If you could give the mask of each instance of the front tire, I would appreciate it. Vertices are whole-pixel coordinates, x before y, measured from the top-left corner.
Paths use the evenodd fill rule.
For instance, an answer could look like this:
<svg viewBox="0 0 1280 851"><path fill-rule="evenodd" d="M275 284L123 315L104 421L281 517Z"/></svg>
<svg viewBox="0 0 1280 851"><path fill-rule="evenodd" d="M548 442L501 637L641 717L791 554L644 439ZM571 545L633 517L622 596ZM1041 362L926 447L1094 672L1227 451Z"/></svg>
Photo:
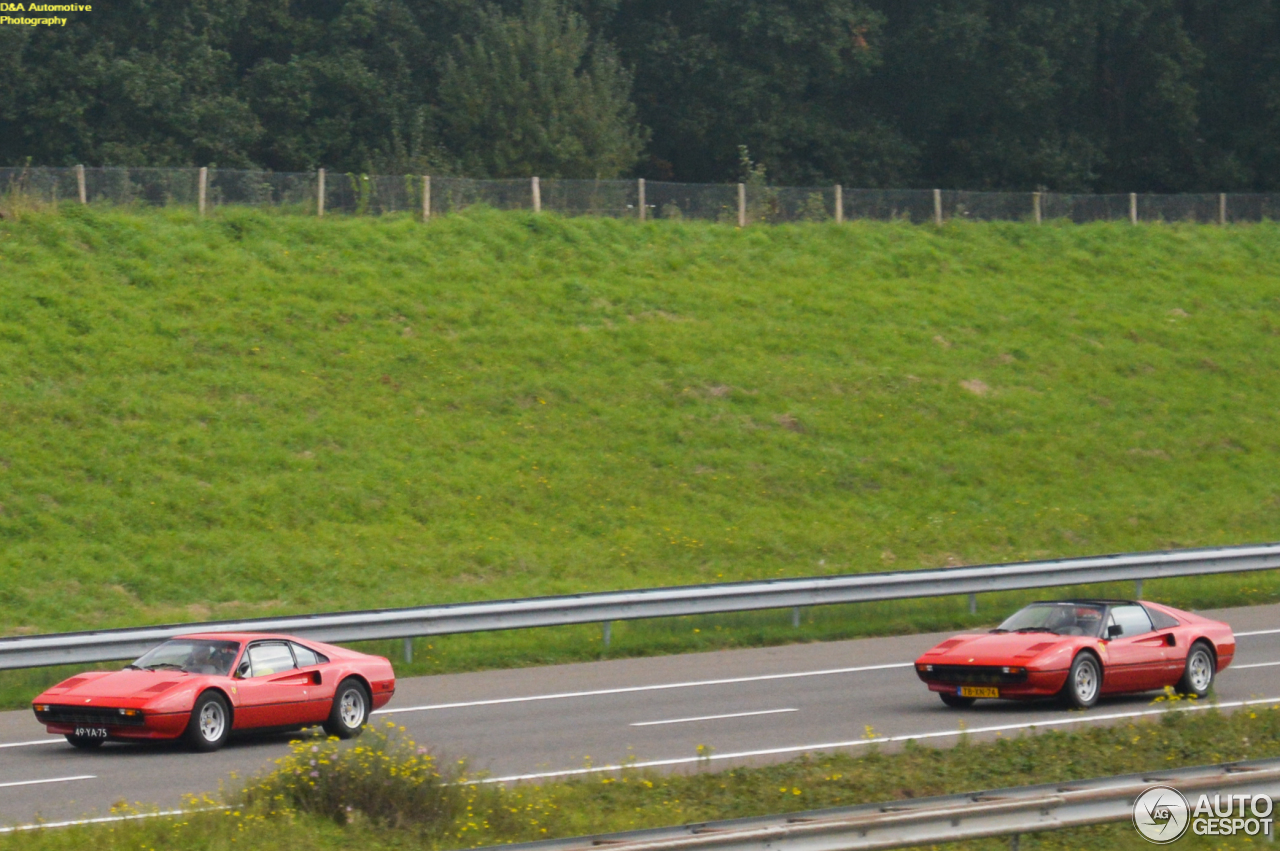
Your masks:
<svg viewBox="0 0 1280 851"><path fill-rule="evenodd" d="M370 699L362 684L353 677L341 682L337 688L329 717L323 725L326 732L341 739L349 739L360 735L369 717Z"/></svg>
<svg viewBox="0 0 1280 851"><path fill-rule="evenodd" d="M1077 655L1073 661L1061 694L1062 699L1068 707L1085 709L1093 706L1097 701L1100 693L1102 680L1102 670L1098 659L1090 653L1082 652Z"/></svg>
<svg viewBox="0 0 1280 851"><path fill-rule="evenodd" d="M100 738L90 738L77 736L73 734L65 734L65 738L73 747L83 750L90 750L95 749L101 746L105 740Z"/></svg>
<svg viewBox="0 0 1280 851"><path fill-rule="evenodd" d="M195 703L184 737L188 745L194 750L201 752L210 752L221 748L230 736L232 721L230 711L225 699L219 693L210 691L201 694Z"/></svg>
<svg viewBox="0 0 1280 851"><path fill-rule="evenodd" d="M1177 686L1178 693L1199 698L1206 696L1213 682L1215 674L1215 666L1212 652L1206 644L1198 641L1192 645L1187 657L1183 674Z"/></svg>
<svg viewBox="0 0 1280 851"><path fill-rule="evenodd" d="M975 698L962 697L956 694L949 692L938 692L939 696L943 703L948 707L956 709L961 709L970 707L975 703Z"/></svg>

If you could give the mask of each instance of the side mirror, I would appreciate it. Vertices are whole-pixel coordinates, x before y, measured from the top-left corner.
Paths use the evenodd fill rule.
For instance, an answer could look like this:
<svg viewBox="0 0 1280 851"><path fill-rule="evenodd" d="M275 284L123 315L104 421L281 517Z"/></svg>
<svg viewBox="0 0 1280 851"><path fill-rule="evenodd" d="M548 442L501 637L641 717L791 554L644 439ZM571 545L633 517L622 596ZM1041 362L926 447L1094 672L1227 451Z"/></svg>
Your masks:
<svg viewBox="0 0 1280 851"><path fill-rule="evenodd" d="M251 665L249 660L244 660L239 665L235 673L235 678L243 679L249 676L251 669Z"/></svg>
<svg viewBox="0 0 1280 851"><path fill-rule="evenodd" d="M1116 624L1112 624L1107 627L1107 636L1109 639L1113 639L1123 634L1123 629L1122 625Z"/></svg>

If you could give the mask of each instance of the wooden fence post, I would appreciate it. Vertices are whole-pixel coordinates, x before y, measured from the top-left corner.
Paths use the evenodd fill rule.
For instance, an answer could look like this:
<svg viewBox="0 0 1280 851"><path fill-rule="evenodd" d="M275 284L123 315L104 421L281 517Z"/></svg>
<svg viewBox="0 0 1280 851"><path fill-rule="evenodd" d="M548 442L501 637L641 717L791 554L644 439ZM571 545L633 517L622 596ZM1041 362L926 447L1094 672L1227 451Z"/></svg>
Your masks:
<svg viewBox="0 0 1280 851"><path fill-rule="evenodd" d="M933 193L934 219L935 225L941 226L943 222L943 218L941 196L941 190L934 188Z"/></svg>
<svg viewBox="0 0 1280 851"><path fill-rule="evenodd" d="M1137 203L1137 193L1129 193L1129 216L1131 224L1138 224Z"/></svg>
<svg viewBox="0 0 1280 851"><path fill-rule="evenodd" d="M318 217L324 216L325 196L325 169L321 168L318 171L317 204L317 213Z"/></svg>
<svg viewBox="0 0 1280 851"><path fill-rule="evenodd" d="M834 188L835 218L836 223L843 223L844 218L843 213L843 207L842 186L837 183Z"/></svg>
<svg viewBox="0 0 1280 851"><path fill-rule="evenodd" d="M422 214L424 222L429 221L431 214L431 177L424 174L423 179L422 206Z"/></svg>
<svg viewBox="0 0 1280 851"><path fill-rule="evenodd" d="M738 227L743 229L746 225L746 188L744 183L738 183Z"/></svg>
<svg viewBox="0 0 1280 851"><path fill-rule="evenodd" d="M1218 221L1219 225L1226 225L1226 202L1227 198L1226 193L1219 193L1218 216Z"/></svg>
<svg viewBox="0 0 1280 851"><path fill-rule="evenodd" d="M75 167L76 173L79 202L83 205L87 204L87 194L84 165L79 164Z"/></svg>
<svg viewBox="0 0 1280 851"><path fill-rule="evenodd" d="M202 167L199 169L198 192L198 215L201 217L205 216L206 208L208 177L208 167Z"/></svg>
<svg viewBox="0 0 1280 851"><path fill-rule="evenodd" d="M532 205L534 213L541 213L541 202L540 183L539 178L536 176L531 178Z"/></svg>
<svg viewBox="0 0 1280 851"><path fill-rule="evenodd" d="M646 205L646 190L645 179L639 177L638 182L638 187L639 221L645 221L647 212Z"/></svg>
<svg viewBox="0 0 1280 851"><path fill-rule="evenodd" d="M1034 220L1035 224L1040 225L1042 222L1042 195L1040 191L1033 192L1033 204Z"/></svg>

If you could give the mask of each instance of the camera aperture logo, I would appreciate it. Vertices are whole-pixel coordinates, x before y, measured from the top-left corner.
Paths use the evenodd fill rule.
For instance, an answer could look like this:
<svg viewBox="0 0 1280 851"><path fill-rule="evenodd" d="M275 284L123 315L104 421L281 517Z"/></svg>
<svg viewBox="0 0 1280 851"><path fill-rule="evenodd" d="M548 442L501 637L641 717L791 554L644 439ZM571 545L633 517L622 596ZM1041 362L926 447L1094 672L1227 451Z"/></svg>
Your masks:
<svg viewBox="0 0 1280 851"><path fill-rule="evenodd" d="M1168 844L1180 838L1187 830L1190 820L1190 809L1186 800L1177 790L1164 786L1154 786L1143 792L1135 801L1133 809L1133 824L1143 837L1156 844Z"/></svg>
<svg viewBox="0 0 1280 851"><path fill-rule="evenodd" d="M1273 831L1272 799L1266 794L1201 794L1193 810L1182 794L1169 786L1152 786L1138 796L1133 805L1133 825L1144 838L1156 844L1169 844L1182 837L1188 830L1198 836L1233 836L1241 833L1251 836L1271 836Z"/></svg>

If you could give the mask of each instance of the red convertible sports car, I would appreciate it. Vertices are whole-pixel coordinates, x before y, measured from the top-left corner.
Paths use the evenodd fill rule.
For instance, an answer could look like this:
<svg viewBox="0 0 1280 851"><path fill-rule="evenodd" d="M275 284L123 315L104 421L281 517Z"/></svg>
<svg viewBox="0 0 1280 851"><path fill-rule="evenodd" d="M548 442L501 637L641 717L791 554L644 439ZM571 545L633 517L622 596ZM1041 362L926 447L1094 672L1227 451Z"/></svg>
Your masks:
<svg viewBox="0 0 1280 851"><path fill-rule="evenodd" d="M281 635L242 633L206 633L176 637L163 643L120 671L96 671L79 674L43 692L32 702L36 717L51 733L62 734L77 748L93 748L108 740L151 740L183 738L195 750L210 751L221 747L234 731L296 729L321 723L329 734L348 739L360 733L372 710L384 706L395 693L395 677L389 660L313 641Z"/></svg>
<svg viewBox="0 0 1280 851"><path fill-rule="evenodd" d="M1032 699L1057 696L1071 707L1091 707L1101 695L1143 691L1173 686L1186 695L1205 696L1216 674L1231 664L1235 651L1235 639L1229 625L1177 609L1148 602L1109 600L1067 600L1030 603L990 632L958 635L937 645L915 660L917 676L950 707L968 707L978 698Z"/></svg>

